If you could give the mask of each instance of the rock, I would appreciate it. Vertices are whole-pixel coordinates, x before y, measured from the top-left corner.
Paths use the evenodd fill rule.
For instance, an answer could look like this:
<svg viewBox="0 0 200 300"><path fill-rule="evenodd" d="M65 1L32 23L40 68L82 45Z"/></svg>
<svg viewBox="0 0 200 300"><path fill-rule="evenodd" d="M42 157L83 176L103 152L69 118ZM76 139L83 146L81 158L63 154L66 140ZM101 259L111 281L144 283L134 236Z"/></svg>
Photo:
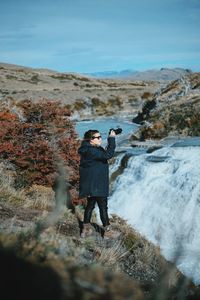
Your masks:
<svg viewBox="0 0 200 300"><path fill-rule="evenodd" d="M148 156L146 159L147 161L152 162L163 162L170 158L170 156Z"/></svg>
<svg viewBox="0 0 200 300"><path fill-rule="evenodd" d="M186 72L185 76L172 82L171 82L159 91L154 94L152 105L150 101L146 101L143 107L142 112L138 112L138 114L134 120L141 124L145 121L149 121L152 125L144 127L146 126L140 128L137 134L142 139L150 139L148 138L160 139L172 134L176 134L178 136L200 136L200 122L199 124L200 116L200 73L196 73Z"/></svg>
<svg viewBox="0 0 200 300"><path fill-rule="evenodd" d="M149 147L146 152L149 153L151 153L157 150L162 148L162 146L151 146L153 147Z"/></svg>

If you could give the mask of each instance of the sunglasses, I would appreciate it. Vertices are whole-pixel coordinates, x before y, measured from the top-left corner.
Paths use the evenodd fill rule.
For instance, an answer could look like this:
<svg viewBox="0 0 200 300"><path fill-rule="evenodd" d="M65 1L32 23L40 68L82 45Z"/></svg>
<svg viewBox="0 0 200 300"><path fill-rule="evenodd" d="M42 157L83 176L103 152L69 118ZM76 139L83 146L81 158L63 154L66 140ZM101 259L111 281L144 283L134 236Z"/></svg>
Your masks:
<svg viewBox="0 0 200 300"><path fill-rule="evenodd" d="M96 139L94 138L101 139L102 138L101 135L99 136L94 136L90 139Z"/></svg>

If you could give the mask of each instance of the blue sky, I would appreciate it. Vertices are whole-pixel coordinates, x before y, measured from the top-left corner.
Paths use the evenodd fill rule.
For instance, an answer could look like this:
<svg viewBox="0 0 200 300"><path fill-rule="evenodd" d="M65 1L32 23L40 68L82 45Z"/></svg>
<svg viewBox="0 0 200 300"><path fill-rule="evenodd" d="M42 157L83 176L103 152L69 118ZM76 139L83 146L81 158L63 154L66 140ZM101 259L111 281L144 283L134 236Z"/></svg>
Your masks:
<svg viewBox="0 0 200 300"><path fill-rule="evenodd" d="M4 62L39 68L47 68L67 72L89 72L130 69L136 70L159 69L163 67L178 67L189 68L195 71L200 71L200 0L56 0L1 0L0 5L0 62Z"/></svg>

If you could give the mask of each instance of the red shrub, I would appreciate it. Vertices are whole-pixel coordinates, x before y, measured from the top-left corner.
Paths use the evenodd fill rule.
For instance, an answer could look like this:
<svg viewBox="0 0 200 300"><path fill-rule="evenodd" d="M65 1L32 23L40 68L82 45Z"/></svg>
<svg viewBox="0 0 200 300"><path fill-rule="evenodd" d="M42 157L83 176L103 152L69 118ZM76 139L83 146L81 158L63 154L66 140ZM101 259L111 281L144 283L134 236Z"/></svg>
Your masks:
<svg viewBox="0 0 200 300"><path fill-rule="evenodd" d="M78 182L78 173L79 157L77 153L77 149L79 145L78 137L75 131L74 125L69 118L70 112L66 106L57 101L52 101L44 100L38 103L34 103L28 100L18 103L18 108L23 115L23 118L19 119L19 116L7 110L0 112L0 158L10 160L17 168L20 180L23 176L23 185L39 184L43 185L52 186L57 174L57 162L62 161L63 167L67 169L69 177L65 179L70 183L73 190L77 190Z"/></svg>

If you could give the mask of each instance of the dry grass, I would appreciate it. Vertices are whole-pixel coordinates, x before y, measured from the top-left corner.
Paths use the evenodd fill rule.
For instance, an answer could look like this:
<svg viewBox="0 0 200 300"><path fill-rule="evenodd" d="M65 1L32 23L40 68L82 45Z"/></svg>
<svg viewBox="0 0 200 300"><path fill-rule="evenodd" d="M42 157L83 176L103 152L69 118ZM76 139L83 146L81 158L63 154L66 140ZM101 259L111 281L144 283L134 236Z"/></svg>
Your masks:
<svg viewBox="0 0 200 300"><path fill-rule="evenodd" d="M16 205L23 205L26 199L24 193L25 192L21 190L17 190L13 187L14 177L16 175L14 171L9 171L11 170L6 171L3 163L1 163L0 166L0 193L1 201L5 201Z"/></svg>
<svg viewBox="0 0 200 300"><path fill-rule="evenodd" d="M32 185L32 186L28 188L25 192L27 199L25 206L25 207L30 208L34 208L40 210L46 210L48 211L53 209L55 205L55 194L51 188L39 185Z"/></svg>
<svg viewBox="0 0 200 300"><path fill-rule="evenodd" d="M95 255L94 260L95 262L99 263L108 267L113 266L117 267L116 266L129 252L124 248L124 244L123 241L119 240L118 240L115 242L109 247L107 247L103 245L101 247L97 246L95 247L94 251Z"/></svg>
<svg viewBox="0 0 200 300"><path fill-rule="evenodd" d="M0 244L7 248L11 248L16 250L18 256L23 258L34 264L40 264L44 266L50 266L61 278L62 284L70 286L72 294L77 298L76 289L81 293L80 299L101 299L100 296L106 298L107 294L112 295L109 299L142 299L142 292L136 285L134 280L147 283L144 289L149 291L149 299L153 300L158 299L163 299L171 300L170 296L174 289L187 289L189 284L173 264L167 264L160 254L159 248L155 247L135 231L122 219L113 214L110 221L113 228L121 233L120 239L116 240L111 239L107 240L103 240L99 232L94 233L91 237L81 239L78 219L83 220L84 209L80 206L76 206L75 213L63 206L58 209L52 205L53 209L49 212L46 204L49 200L54 201L52 190L39 186L34 186L27 190L17 192L13 187L13 180L10 172L1 172L0 193L2 198L5 193L5 204L7 200L10 204L9 208L15 209L17 203L21 203L17 210L21 212L17 215L18 220L14 217L10 222L14 224L23 216L22 211L29 214L32 210L31 207L38 209L39 217L31 222L33 226L28 228L28 223L23 225L27 227L27 231L19 230L14 232L11 227L5 232L0 232ZM128 281L124 273L128 274L132 278ZM20 196L19 200L16 199L17 195ZM23 204L26 200L26 206Z"/></svg>
<svg viewBox="0 0 200 300"><path fill-rule="evenodd" d="M99 299L100 295L105 298L109 294L111 300L120 299L144 299L141 291L133 279L129 279L125 276L120 268L123 261L127 262L130 254L133 253L136 258L136 265L132 266L133 272L137 272L136 266L139 266L139 272L146 271L148 266L156 263L155 257L159 255L159 249L156 249L137 233L131 230L125 221L115 216L111 219L112 225L126 233L124 237L128 239L128 245L125 244L124 239L116 241L110 240L103 240L99 235L84 239L74 236L70 236L70 226L74 226L78 230L78 224L76 216L68 209L64 209L59 216L59 221L69 225L68 231L63 232L56 227L54 222L52 225L48 221L48 214L45 218L41 217L41 221L46 222L47 227L42 229L39 235L35 235L33 230L27 233L7 234L0 233L0 244L10 248L17 249L18 256L23 258L34 264L41 264L44 266L50 266L59 275L64 286L69 285L72 292L76 297L70 299L77 299L76 291L78 290L81 294L78 299ZM154 300L156 299L171 300L171 291L179 286L180 282L183 278L178 270L172 265L162 270L165 270L158 282L149 282L150 293L148 299ZM187 288L189 282L185 282L185 287ZM69 294L69 290L64 292ZM131 244L133 248L129 248ZM180 297L176 299L182 300Z"/></svg>
<svg viewBox="0 0 200 300"><path fill-rule="evenodd" d="M148 242L145 241L143 244L143 247L141 252L140 259L143 263L151 265L150 264L156 259L154 258L158 256L161 257L161 255L157 250L156 252L156 247Z"/></svg>

